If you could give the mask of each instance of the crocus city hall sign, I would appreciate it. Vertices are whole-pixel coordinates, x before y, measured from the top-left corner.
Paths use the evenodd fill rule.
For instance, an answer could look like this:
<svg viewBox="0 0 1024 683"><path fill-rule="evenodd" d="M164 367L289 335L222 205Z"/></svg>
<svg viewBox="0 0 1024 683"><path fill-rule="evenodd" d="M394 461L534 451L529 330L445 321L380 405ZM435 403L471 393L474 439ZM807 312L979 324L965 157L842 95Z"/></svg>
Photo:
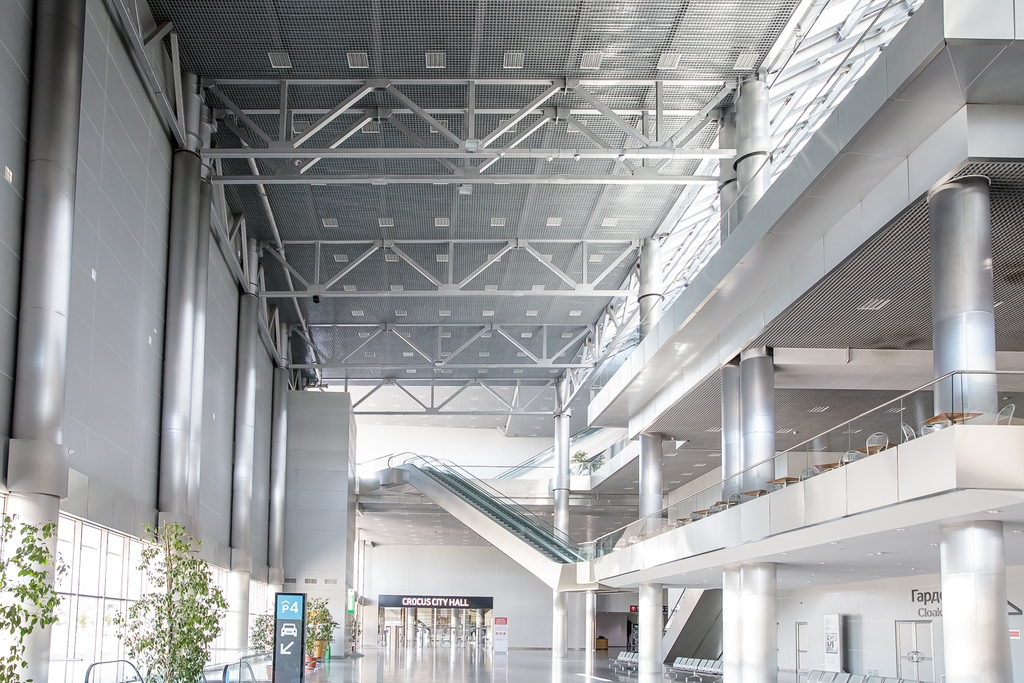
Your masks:
<svg viewBox="0 0 1024 683"><path fill-rule="evenodd" d="M427 608L456 609L493 609L493 597L430 596L388 595L378 595L378 606L384 607Z"/></svg>

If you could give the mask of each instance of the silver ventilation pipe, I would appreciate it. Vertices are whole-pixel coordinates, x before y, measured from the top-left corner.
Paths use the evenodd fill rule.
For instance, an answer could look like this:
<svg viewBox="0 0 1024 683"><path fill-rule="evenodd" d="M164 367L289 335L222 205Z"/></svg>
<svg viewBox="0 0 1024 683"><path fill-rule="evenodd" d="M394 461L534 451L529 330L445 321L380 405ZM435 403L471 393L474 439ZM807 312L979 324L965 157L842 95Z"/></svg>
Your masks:
<svg viewBox="0 0 1024 683"><path fill-rule="evenodd" d="M209 159L202 162L199 196L199 209L196 264L195 313L194 317L190 422L190 439L188 465L187 510L193 536L201 536L200 511L200 492L205 374L206 329L207 315L212 202L213 202L212 171ZM209 107L202 107L201 133L202 149L208 149L212 132L212 115Z"/></svg>
<svg viewBox="0 0 1024 683"><path fill-rule="evenodd" d="M719 199L721 219L720 224L720 243L724 243L726 239L737 223L735 203L737 196L737 177L734 158L730 159L721 159L719 165ZM731 107L721 113L721 126L719 132L719 149L736 149L736 111Z"/></svg>
<svg viewBox="0 0 1024 683"><path fill-rule="evenodd" d="M186 74L183 81L185 124L188 147L175 151L172 162L172 181L165 319L165 335L158 502L161 522L166 520L190 527L188 499L192 398L193 358L196 312L197 253L199 237L201 160L197 150L201 144L199 128L201 104L198 89L198 78L193 74Z"/></svg>
<svg viewBox="0 0 1024 683"><path fill-rule="evenodd" d="M250 238L247 245L248 287L240 296L239 313L234 428L234 443L230 538L231 556L231 579L228 584L229 593L226 597L229 605L225 631L228 648L244 649L248 643L249 581L252 569L251 530L256 400L256 370L258 346L259 303L258 292L258 250L256 241Z"/></svg>
<svg viewBox="0 0 1024 683"><path fill-rule="evenodd" d="M933 363L936 378L956 370L996 371L989 180L982 176L969 176L949 181L931 192L928 197L932 291L933 341ZM960 412L998 413L998 399L995 375L964 375L951 377L939 383L934 390L935 413Z"/></svg>
<svg viewBox="0 0 1024 683"><path fill-rule="evenodd" d="M740 416L740 367L735 361L722 366L721 374L722 384L721 427L722 449L722 500L728 501L732 495L740 493L741 483L740 478L736 476L743 470L742 435Z"/></svg>
<svg viewBox="0 0 1024 683"><path fill-rule="evenodd" d="M39 525L58 522L60 500L68 495L68 451L63 442L69 311L72 273L72 246L78 158L86 0L38 0L35 4L33 60L21 260L21 281L12 429L7 456L7 513L18 517L20 523ZM51 628L46 627L26 637L23 659L28 665L18 672L22 679L46 683L49 669ZM56 553L56 539L49 539L50 551Z"/></svg>
<svg viewBox="0 0 1024 683"><path fill-rule="evenodd" d="M767 84L760 80L750 79L741 84L736 105L736 142L737 156L734 165L736 171L738 199L736 221L741 222L767 190L771 181L771 145L769 103L769 92Z"/></svg>
<svg viewBox="0 0 1024 683"><path fill-rule="evenodd" d="M775 433L774 416L774 375L773 360L765 347L748 349L742 352L739 366L741 443L742 462L741 493L765 489L768 481L774 478Z"/></svg>
<svg viewBox="0 0 1024 683"><path fill-rule="evenodd" d="M269 524L268 546L269 584L283 588L284 578L284 546L287 445L289 372L287 365L282 365L274 369L273 388ZM279 355L287 364L288 354L288 329L286 323L279 323Z"/></svg>
<svg viewBox="0 0 1024 683"><path fill-rule="evenodd" d="M662 314L662 305L664 297L663 269L661 251L661 245L656 238L643 239L640 256L639 283L638 303L640 311L639 332L641 339L645 338L657 323Z"/></svg>

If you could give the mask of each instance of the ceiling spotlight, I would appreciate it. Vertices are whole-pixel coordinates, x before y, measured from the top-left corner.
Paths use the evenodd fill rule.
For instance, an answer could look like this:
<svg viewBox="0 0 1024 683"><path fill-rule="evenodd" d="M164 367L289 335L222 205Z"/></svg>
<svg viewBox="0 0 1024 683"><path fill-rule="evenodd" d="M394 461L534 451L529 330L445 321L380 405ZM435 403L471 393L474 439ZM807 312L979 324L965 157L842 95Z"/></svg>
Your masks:
<svg viewBox="0 0 1024 683"><path fill-rule="evenodd" d="M471 184L466 183L459 186L459 195L472 195L473 189Z"/></svg>
<svg viewBox="0 0 1024 683"><path fill-rule="evenodd" d="M313 303L315 304L319 304L320 302L320 296L318 295L314 295L312 298Z"/></svg>

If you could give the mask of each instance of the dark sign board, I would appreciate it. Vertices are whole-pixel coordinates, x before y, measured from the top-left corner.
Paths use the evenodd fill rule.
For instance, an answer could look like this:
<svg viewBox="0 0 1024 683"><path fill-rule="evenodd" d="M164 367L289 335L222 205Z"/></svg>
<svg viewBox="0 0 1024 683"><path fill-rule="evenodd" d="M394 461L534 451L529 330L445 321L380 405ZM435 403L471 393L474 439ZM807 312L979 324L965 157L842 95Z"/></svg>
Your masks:
<svg viewBox="0 0 1024 683"><path fill-rule="evenodd" d="M457 609L493 609L493 597L430 596L392 595L378 595L378 603L379 607L411 607Z"/></svg>
<svg viewBox="0 0 1024 683"><path fill-rule="evenodd" d="M639 613L639 605L629 605L629 613ZM663 613L668 614L668 606L664 604L663 609Z"/></svg>
<svg viewBox="0 0 1024 683"><path fill-rule="evenodd" d="M298 593L277 593L275 597L274 649L273 656L273 683L302 683L305 669L304 664L306 607L306 595Z"/></svg>

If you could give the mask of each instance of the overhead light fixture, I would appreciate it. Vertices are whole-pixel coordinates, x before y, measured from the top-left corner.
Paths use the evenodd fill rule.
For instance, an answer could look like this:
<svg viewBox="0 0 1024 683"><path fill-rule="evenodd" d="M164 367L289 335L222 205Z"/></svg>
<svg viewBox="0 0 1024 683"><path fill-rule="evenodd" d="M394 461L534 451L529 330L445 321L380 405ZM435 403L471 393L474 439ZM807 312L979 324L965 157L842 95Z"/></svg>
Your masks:
<svg viewBox="0 0 1024 683"><path fill-rule="evenodd" d="M570 310L569 315L571 317L577 317L581 315L583 311L579 310Z"/></svg>
<svg viewBox="0 0 1024 683"><path fill-rule="evenodd" d="M360 130L363 134L371 134L380 133L380 127L378 119L372 119L363 124Z"/></svg>
<svg viewBox="0 0 1024 683"><path fill-rule="evenodd" d="M337 218L330 217L322 218L323 227L328 228L339 228L339 223Z"/></svg>
<svg viewBox="0 0 1024 683"><path fill-rule="evenodd" d="M450 317L451 315L451 311L449 310L439 310L437 314L441 317ZM442 333L442 337L444 337L445 333ZM447 333L449 337L450 337L450 333Z"/></svg>
<svg viewBox="0 0 1024 683"><path fill-rule="evenodd" d="M564 332L561 334L561 338L566 339L570 338L573 336L571 332Z"/></svg>
<svg viewBox="0 0 1024 683"><path fill-rule="evenodd" d="M343 286L344 291L348 292L352 292L357 291L357 287L355 285L348 284L344 285Z"/></svg>
<svg viewBox="0 0 1024 683"><path fill-rule="evenodd" d="M413 352L409 351L411 352L403 352L403 357L413 357Z"/></svg>
<svg viewBox="0 0 1024 683"><path fill-rule="evenodd" d="M334 254L333 256L335 263L346 263L350 260L347 254Z"/></svg>
<svg viewBox="0 0 1024 683"><path fill-rule="evenodd" d="M272 68L277 69L288 69L292 68L292 64L288 51L272 51L268 53L269 60Z"/></svg>
<svg viewBox="0 0 1024 683"><path fill-rule="evenodd" d="M614 217L604 217L601 222L602 227L616 227L618 218Z"/></svg>
<svg viewBox="0 0 1024 683"><path fill-rule="evenodd" d="M535 317L539 314L537 310L527 310L526 312L526 316L529 317Z"/></svg>
<svg viewBox="0 0 1024 683"><path fill-rule="evenodd" d="M491 217L490 222L491 227L504 227L506 224L506 218L502 217Z"/></svg>
<svg viewBox="0 0 1024 683"><path fill-rule="evenodd" d="M718 427L712 427L707 429L706 431L710 433L719 433L723 430L722 429L719 425Z"/></svg>
<svg viewBox="0 0 1024 683"><path fill-rule="evenodd" d="M351 315L354 317L362 317L364 316L364 312L365 311L356 309L351 311Z"/></svg>
<svg viewBox="0 0 1024 683"><path fill-rule="evenodd" d="M459 185L459 194L465 196L472 195L473 191L473 185L466 183Z"/></svg>
<svg viewBox="0 0 1024 683"><path fill-rule="evenodd" d="M435 254L436 262L443 263L449 262L449 255L446 253L442 254Z"/></svg>
<svg viewBox="0 0 1024 683"><path fill-rule="evenodd" d="M453 333L449 332L442 331L440 335L441 339L447 338L451 338L452 334ZM446 313L449 315L452 313L449 311L445 312L443 311L439 312L442 314Z"/></svg>
<svg viewBox="0 0 1024 683"><path fill-rule="evenodd" d="M369 332L359 332L358 334L359 338L367 338L371 335L370 334Z"/></svg>
<svg viewBox="0 0 1024 683"><path fill-rule="evenodd" d="M435 217L434 222L434 227L450 227L450 218L444 217Z"/></svg>
<svg viewBox="0 0 1024 683"><path fill-rule="evenodd" d="M603 56L601 52L584 52L581 57L580 68L582 70L596 70L600 69Z"/></svg>
<svg viewBox="0 0 1024 683"><path fill-rule="evenodd" d="M735 70L746 71L751 71L755 69L760 56L755 53L740 53L737 57L734 67Z"/></svg>
<svg viewBox="0 0 1024 683"><path fill-rule="evenodd" d="M591 254L587 260L591 263L599 263L603 262L604 258L604 254Z"/></svg>
<svg viewBox="0 0 1024 683"><path fill-rule="evenodd" d="M427 69L442 69L446 68L446 52L425 52L425 64Z"/></svg>
<svg viewBox="0 0 1024 683"><path fill-rule="evenodd" d="M514 369L513 372L515 374L523 374L523 369ZM1021 532L1016 532L1019 533Z"/></svg>
<svg viewBox="0 0 1024 683"><path fill-rule="evenodd" d="M490 353L488 352L479 352L479 357L480 357L484 358L489 357Z"/></svg>
<svg viewBox="0 0 1024 683"><path fill-rule="evenodd" d="M401 258L393 252L385 252L385 262L398 262Z"/></svg>
<svg viewBox="0 0 1024 683"><path fill-rule="evenodd" d="M363 52L350 52L346 54L349 68L354 69L368 69L369 65L368 54Z"/></svg>
<svg viewBox="0 0 1024 683"><path fill-rule="evenodd" d="M390 290L394 292L397 292L404 291L404 285L398 284L393 284L395 285L390 285Z"/></svg>
<svg viewBox="0 0 1024 683"><path fill-rule="evenodd" d="M483 310L482 312L482 316L487 317L493 317L494 315L494 311L492 310Z"/></svg>
<svg viewBox="0 0 1024 683"><path fill-rule="evenodd" d="M485 291L497 291L498 287L496 284L488 284L484 286Z"/></svg>
<svg viewBox="0 0 1024 683"><path fill-rule="evenodd" d="M407 315L407 311L403 310L395 310L395 315L398 317L406 317Z"/></svg>
<svg viewBox="0 0 1024 683"><path fill-rule="evenodd" d="M660 57L657 64L657 69L662 70L674 70L678 68L681 56L679 53L663 53Z"/></svg>
<svg viewBox="0 0 1024 683"><path fill-rule="evenodd" d="M375 352L370 352L368 351L363 354L367 357L375 357Z"/></svg>
<svg viewBox="0 0 1024 683"><path fill-rule="evenodd" d="M546 290L545 289L545 285L543 284L533 284L531 288L531 290L537 292Z"/></svg>
<svg viewBox="0 0 1024 683"><path fill-rule="evenodd" d="M830 406L816 406L808 410L809 413L822 413L828 410Z"/></svg>
<svg viewBox="0 0 1024 683"><path fill-rule="evenodd" d="M546 223L546 227L558 227L562 225L562 217L548 217Z"/></svg>
<svg viewBox="0 0 1024 683"><path fill-rule="evenodd" d="M873 299L869 299L863 303L858 308L858 310L871 311L876 311L880 310L889 304L892 300L888 299L875 298Z"/></svg>
<svg viewBox="0 0 1024 683"><path fill-rule="evenodd" d="M378 227L394 227L395 223L393 218L378 218Z"/></svg>
<svg viewBox="0 0 1024 683"><path fill-rule="evenodd" d="M533 334L534 333L528 332L524 332L520 334L521 338L527 339L532 338Z"/></svg>
<svg viewBox="0 0 1024 683"><path fill-rule="evenodd" d="M503 58L503 69L519 69L523 68L524 62L524 52L505 52Z"/></svg>

